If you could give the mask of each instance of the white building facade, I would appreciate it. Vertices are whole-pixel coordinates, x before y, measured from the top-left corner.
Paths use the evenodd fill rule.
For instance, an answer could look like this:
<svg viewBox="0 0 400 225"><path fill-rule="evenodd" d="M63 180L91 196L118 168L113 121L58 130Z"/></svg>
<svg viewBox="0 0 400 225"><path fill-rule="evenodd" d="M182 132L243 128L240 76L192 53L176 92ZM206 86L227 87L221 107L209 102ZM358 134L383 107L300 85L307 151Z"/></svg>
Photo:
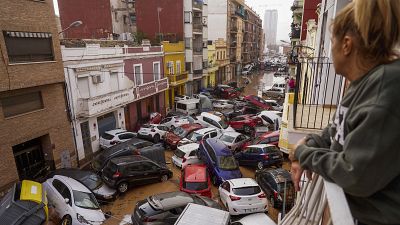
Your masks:
<svg viewBox="0 0 400 225"><path fill-rule="evenodd" d="M267 10L265 11L264 22L265 42L267 47L272 45L276 45L277 29L278 15L278 11L274 9L275 10Z"/></svg>

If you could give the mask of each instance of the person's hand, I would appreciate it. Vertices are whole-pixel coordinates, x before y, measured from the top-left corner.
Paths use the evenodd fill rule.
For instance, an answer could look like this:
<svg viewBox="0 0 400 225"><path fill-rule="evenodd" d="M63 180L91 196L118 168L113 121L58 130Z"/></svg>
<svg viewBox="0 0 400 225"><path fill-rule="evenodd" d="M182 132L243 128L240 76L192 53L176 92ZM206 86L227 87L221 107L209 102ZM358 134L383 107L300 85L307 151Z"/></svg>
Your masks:
<svg viewBox="0 0 400 225"><path fill-rule="evenodd" d="M301 167L299 162L297 161L295 161L291 163L291 174L292 180L294 184L295 188L296 191L300 191L300 183L301 177L304 171Z"/></svg>

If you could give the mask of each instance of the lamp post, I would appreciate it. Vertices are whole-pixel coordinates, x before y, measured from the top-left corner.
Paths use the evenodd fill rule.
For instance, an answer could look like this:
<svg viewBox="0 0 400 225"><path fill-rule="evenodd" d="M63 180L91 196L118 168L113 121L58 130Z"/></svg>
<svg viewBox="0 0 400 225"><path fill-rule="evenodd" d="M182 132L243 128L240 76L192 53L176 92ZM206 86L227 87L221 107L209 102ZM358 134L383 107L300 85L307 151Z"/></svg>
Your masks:
<svg viewBox="0 0 400 225"><path fill-rule="evenodd" d="M82 21L78 20L73 22L70 24L70 25L58 33L59 35L70 29L70 28L77 27L81 26L83 23Z"/></svg>

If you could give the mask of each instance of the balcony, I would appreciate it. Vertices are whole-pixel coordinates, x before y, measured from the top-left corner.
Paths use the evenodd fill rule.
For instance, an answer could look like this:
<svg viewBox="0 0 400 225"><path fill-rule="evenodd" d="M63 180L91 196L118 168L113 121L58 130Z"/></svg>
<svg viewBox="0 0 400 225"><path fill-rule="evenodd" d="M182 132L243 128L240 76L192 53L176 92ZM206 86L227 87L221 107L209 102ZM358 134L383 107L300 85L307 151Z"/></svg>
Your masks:
<svg viewBox="0 0 400 225"><path fill-rule="evenodd" d="M184 73L177 75L168 75L169 81L170 86L176 86L186 83L188 80L188 73L186 70Z"/></svg>
<svg viewBox="0 0 400 225"><path fill-rule="evenodd" d="M193 80L197 79L202 78L203 74L203 70L202 69L200 70L194 70L193 73L193 77L192 75Z"/></svg>
<svg viewBox="0 0 400 225"><path fill-rule="evenodd" d="M77 113L77 117L86 118L95 116L110 110L115 109L130 103L135 100L134 92L134 88L129 88L131 89L122 90L95 97L91 98L84 98L78 99Z"/></svg>
<svg viewBox="0 0 400 225"><path fill-rule="evenodd" d="M198 17L194 17L193 20L193 32L202 33L203 31L203 27L202 18Z"/></svg>
<svg viewBox="0 0 400 225"><path fill-rule="evenodd" d="M136 95L137 99L142 99L144 98L155 94L166 90L169 88L168 79L169 78L164 78L162 79L144 84L140 85L136 87Z"/></svg>
<svg viewBox="0 0 400 225"><path fill-rule="evenodd" d="M201 0L193 0L192 2L193 10L198 11L202 11L203 7L203 1Z"/></svg>
<svg viewBox="0 0 400 225"><path fill-rule="evenodd" d="M292 6L291 5L291 9L295 15L296 14L303 13L303 5L304 5L303 1L295 0Z"/></svg>
<svg viewBox="0 0 400 225"><path fill-rule="evenodd" d="M238 31L238 30L237 26L231 26L230 32L233 33L237 33Z"/></svg>

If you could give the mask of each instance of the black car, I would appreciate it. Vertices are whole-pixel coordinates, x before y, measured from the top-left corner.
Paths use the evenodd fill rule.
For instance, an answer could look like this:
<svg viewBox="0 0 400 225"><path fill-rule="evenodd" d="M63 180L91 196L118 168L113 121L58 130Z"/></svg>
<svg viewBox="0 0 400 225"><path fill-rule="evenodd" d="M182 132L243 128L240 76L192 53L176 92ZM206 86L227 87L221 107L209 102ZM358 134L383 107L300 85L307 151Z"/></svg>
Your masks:
<svg viewBox="0 0 400 225"><path fill-rule="evenodd" d="M255 178L258 183L262 189L269 199L271 204L275 208L279 208L283 206L284 195L286 195L286 200L285 198L286 206L286 210L290 210L293 206L295 202L296 194L293 183L291 179L291 175L287 170L280 168L275 169L265 169L256 171Z"/></svg>
<svg viewBox="0 0 400 225"><path fill-rule="evenodd" d="M178 192L171 192L158 194L151 196L144 200L137 202L135 209L131 217L133 225L148 225L153 224L174 225L176 221L185 208L189 203L192 203L206 206L222 210L218 203L207 197L196 195L189 194L184 192L176 191Z"/></svg>
<svg viewBox="0 0 400 225"><path fill-rule="evenodd" d="M110 159L121 156L126 156L134 154L138 154L135 150L153 146L158 147L162 147L162 144L156 144L156 145L149 141L137 138L133 138L128 141L121 143L118 144L108 149L106 149L100 153L100 154L95 157L91 164L92 169L97 172L100 173L103 168L107 163Z"/></svg>
<svg viewBox="0 0 400 225"><path fill-rule="evenodd" d="M111 187L115 188L121 193L127 192L129 185L140 185L162 181L166 181L172 177L173 173L166 167L161 166L158 164L143 156L137 155L133 155L129 156L124 156L111 159L103 169L102 178L106 184Z"/></svg>
<svg viewBox="0 0 400 225"><path fill-rule="evenodd" d="M117 193L115 189L111 188L104 183L99 175L91 171L82 170L74 168L71 168L67 169L58 169L54 171L51 172L48 176L49 179L55 175L61 175L72 178L80 182L93 192L95 196L99 201L100 202L109 201L114 199Z"/></svg>

